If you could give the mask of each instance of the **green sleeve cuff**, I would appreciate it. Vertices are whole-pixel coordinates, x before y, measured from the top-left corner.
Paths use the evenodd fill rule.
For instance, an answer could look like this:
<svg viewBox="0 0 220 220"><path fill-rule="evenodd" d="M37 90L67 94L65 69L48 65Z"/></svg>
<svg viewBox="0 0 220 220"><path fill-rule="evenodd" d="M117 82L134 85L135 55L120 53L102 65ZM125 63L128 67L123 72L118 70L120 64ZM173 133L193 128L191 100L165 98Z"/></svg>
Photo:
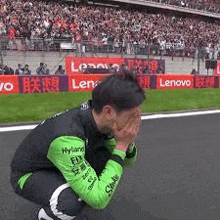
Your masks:
<svg viewBox="0 0 220 220"><path fill-rule="evenodd" d="M127 154L123 151L116 149L114 149L112 153L114 155L120 156L123 160L125 159L126 155Z"/></svg>

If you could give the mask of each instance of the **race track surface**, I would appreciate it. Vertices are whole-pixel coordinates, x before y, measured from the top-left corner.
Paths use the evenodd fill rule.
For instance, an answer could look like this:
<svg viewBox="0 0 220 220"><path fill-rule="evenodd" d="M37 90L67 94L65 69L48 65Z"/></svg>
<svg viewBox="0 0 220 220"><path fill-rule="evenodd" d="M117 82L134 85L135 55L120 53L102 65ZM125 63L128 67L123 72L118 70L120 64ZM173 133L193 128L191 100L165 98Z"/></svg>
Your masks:
<svg viewBox="0 0 220 220"><path fill-rule="evenodd" d="M87 219L96 220L185 220L220 220L220 114L213 115L193 116L188 117L156 119L143 121L140 135L137 140L139 155L136 163L134 167L125 169L121 183L109 207L104 211L100 212L96 211L87 212ZM35 220L39 207L17 196L13 191L9 181L10 169L10 161L17 147L22 140L30 131L16 131L14 132L6 132L0 133L0 148L1 152L0 169L0 220Z"/></svg>

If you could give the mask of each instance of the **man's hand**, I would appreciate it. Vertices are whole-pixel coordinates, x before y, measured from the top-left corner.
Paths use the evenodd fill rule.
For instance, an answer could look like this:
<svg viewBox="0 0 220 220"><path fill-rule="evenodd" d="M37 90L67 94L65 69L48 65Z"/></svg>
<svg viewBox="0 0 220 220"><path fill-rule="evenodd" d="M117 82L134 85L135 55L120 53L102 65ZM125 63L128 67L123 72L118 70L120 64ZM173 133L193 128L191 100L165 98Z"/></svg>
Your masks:
<svg viewBox="0 0 220 220"><path fill-rule="evenodd" d="M117 142L115 149L121 150L125 152L126 152L127 149L130 143L131 144L135 140L140 129L141 121L141 115L140 111L137 111L128 121L125 126L121 129L119 130L116 122L113 127L113 134Z"/></svg>

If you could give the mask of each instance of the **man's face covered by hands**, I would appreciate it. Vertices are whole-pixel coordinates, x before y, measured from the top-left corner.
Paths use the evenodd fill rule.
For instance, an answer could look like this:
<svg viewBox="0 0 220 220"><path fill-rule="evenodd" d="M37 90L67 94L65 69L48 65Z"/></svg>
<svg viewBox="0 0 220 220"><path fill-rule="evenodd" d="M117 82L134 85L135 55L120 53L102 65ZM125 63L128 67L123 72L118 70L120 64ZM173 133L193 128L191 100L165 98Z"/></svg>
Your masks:
<svg viewBox="0 0 220 220"><path fill-rule="evenodd" d="M141 106L140 106L127 110L125 110L121 112L116 114L116 117L115 122L118 130L125 128L123 127L129 123L134 124L136 124L136 126L140 127L141 121Z"/></svg>
<svg viewBox="0 0 220 220"><path fill-rule="evenodd" d="M136 107L128 110L124 110L120 112L118 112L112 107L108 105L106 106L105 106L101 114L101 119L98 124L99 129L102 133L111 134L115 136L119 132L121 131L123 133L132 132L132 131L137 134L139 130L141 123L141 106ZM96 121L98 121L97 117L96 116Z"/></svg>

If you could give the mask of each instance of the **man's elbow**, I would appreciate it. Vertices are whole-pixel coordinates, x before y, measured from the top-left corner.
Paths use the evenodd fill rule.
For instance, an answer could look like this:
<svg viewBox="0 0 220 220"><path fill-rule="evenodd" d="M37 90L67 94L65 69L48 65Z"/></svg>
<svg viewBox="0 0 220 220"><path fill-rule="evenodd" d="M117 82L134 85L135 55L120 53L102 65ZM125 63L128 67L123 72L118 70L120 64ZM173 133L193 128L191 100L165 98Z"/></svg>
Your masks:
<svg viewBox="0 0 220 220"><path fill-rule="evenodd" d="M104 196L103 198L97 197L94 199L93 200L91 204L89 205L95 210L104 210L107 206L109 203L109 197L107 198Z"/></svg>
<svg viewBox="0 0 220 220"><path fill-rule="evenodd" d="M95 204L92 208L95 210L104 210L107 206L109 204L102 205L104 204Z"/></svg>

